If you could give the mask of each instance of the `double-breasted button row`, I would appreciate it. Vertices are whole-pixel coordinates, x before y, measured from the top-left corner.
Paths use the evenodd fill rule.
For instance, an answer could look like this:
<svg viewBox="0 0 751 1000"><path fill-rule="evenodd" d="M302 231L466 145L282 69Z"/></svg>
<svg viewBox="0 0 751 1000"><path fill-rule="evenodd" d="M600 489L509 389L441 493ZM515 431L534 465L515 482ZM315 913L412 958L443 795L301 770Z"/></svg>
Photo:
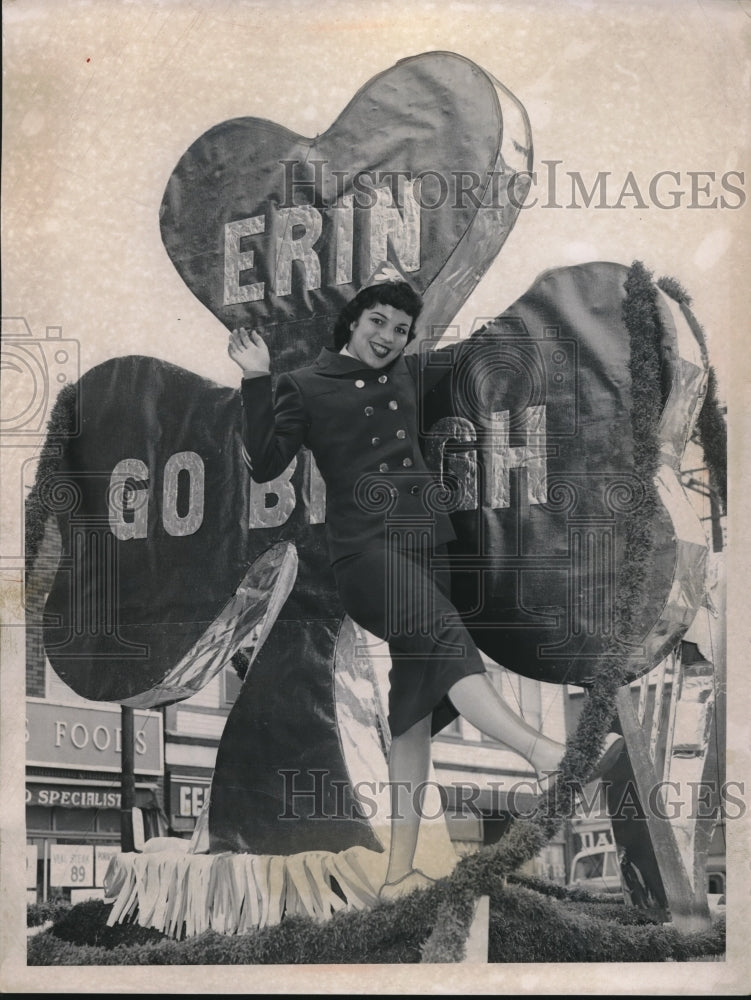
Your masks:
<svg viewBox="0 0 751 1000"><path fill-rule="evenodd" d="M412 467L413 463L412 459L406 456L401 462L402 467L407 468ZM379 471L383 473L388 471L389 467L387 463L384 462L379 465Z"/></svg>
<svg viewBox="0 0 751 1000"><path fill-rule="evenodd" d="M356 388L360 389L364 388L366 383L363 379L357 379L354 384ZM386 384L388 381L388 375L380 375L377 381L381 384Z"/></svg>
<svg viewBox="0 0 751 1000"><path fill-rule="evenodd" d="M399 428L394 432L395 436L398 440L405 440L408 434L404 428ZM376 435L371 438L371 446L375 448L380 446L384 440L381 436ZM403 468L409 468L414 465L412 457L404 457L400 463ZM365 416L369 418L373 416L375 412L375 407L371 405L366 405L363 411ZM397 399L390 399L387 404L389 410L396 411L400 408ZM367 385L364 379L356 379L354 384L357 389L362 389ZM379 463L379 472L384 473L389 471L389 465L385 462ZM388 376L383 374L378 377L377 381L381 384L386 384L388 381Z"/></svg>
<svg viewBox="0 0 751 1000"><path fill-rule="evenodd" d="M404 440L406 437L406 430L400 429L395 433L395 437L400 440ZM375 447L379 446L382 442L382 438L379 436L374 436L371 440L371 445Z"/></svg>
<svg viewBox="0 0 751 1000"><path fill-rule="evenodd" d="M388 402L388 408L393 411L399 410L398 403L395 399ZM375 411L373 406L368 405L364 409L364 414L368 417L372 416Z"/></svg>

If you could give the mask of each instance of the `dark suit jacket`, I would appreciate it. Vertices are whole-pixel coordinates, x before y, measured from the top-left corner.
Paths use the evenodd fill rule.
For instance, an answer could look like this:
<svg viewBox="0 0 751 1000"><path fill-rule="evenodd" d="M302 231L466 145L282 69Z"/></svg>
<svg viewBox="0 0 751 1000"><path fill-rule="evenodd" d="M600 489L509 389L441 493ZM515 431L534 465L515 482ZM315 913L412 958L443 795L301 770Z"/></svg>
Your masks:
<svg viewBox="0 0 751 1000"><path fill-rule="evenodd" d="M418 355L402 355L383 369L371 369L355 359L324 348L314 364L279 376L273 403L270 375L242 379L244 445L253 480L266 483L283 472L302 444L311 450L327 487L327 534L332 562L370 547L385 544L385 520L407 526L433 525L433 545L455 538L448 515L435 509L435 478L427 467L418 442L419 394L430 390L439 378L451 371L452 351L432 352L430 366L421 365Z"/></svg>

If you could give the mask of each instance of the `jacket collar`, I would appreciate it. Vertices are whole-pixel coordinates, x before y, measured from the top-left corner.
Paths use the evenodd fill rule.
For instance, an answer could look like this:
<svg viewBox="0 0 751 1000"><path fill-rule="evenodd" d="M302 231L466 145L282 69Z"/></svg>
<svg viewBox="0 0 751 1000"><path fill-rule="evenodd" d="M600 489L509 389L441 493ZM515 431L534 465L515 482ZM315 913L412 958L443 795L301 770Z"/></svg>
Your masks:
<svg viewBox="0 0 751 1000"><path fill-rule="evenodd" d="M392 371L404 364L402 353L389 364L379 369L371 368L358 359L337 352L330 348L324 347L321 351L313 365L317 371L334 376L345 376L360 373L367 377L376 378L379 374Z"/></svg>

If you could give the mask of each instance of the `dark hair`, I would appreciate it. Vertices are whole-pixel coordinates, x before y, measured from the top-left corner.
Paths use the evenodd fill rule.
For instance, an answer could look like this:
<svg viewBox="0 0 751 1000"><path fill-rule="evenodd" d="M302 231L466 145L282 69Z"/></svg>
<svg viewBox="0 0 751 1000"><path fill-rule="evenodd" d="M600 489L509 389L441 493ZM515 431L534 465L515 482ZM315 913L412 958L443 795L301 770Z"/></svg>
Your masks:
<svg viewBox="0 0 751 1000"><path fill-rule="evenodd" d="M412 319L408 337L408 342L415 337L414 325L423 307L422 297L405 281L386 281L374 285L366 286L342 309L336 321L333 332L334 348L338 351L348 343L351 335L350 325L359 319L363 311L377 304L390 306L408 314Z"/></svg>

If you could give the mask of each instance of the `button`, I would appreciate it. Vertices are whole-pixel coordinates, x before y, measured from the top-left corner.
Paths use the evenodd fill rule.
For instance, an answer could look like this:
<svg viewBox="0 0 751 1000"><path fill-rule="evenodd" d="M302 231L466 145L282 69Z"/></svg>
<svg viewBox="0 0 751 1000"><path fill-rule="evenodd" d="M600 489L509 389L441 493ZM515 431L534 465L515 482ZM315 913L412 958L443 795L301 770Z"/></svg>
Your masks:
<svg viewBox="0 0 751 1000"><path fill-rule="evenodd" d="M356 388L360 389L364 387L365 386L365 382L361 379L357 379L354 384Z"/></svg>
<svg viewBox="0 0 751 1000"><path fill-rule="evenodd" d="M378 382L382 384L384 384L388 382L388 376L384 374L378 378Z"/></svg>
<svg viewBox="0 0 751 1000"><path fill-rule="evenodd" d="M399 429L396 433L396 438L403 440L406 438L406 431L403 429Z"/></svg>
<svg viewBox="0 0 751 1000"><path fill-rule="evenodd" d="M411 467L413 464L412 458L407 457L402 460L402 465L407 468Z"/></svg>
<svg viewBox="0 0 751 1000"><path fill-rule="evenodd" d="M372 416L374 412L374 408L371 406L366 406L364 409L364 413L367 417L371 417Z"/></svg>
<svg viewBox="0 0 751 1000"><path fill-rule="evenodd" d="M418 495L420 491L420 489L419 485L414 485L409 490L410 494L414 495Z"/></svg>
<svg viewBox="0 0 751 1000"><path fill-rule="evenodd" d="M396 400L393 400L389 401L388 406L390 410L394 411L398 410L398 403Z"/></svg>
<svg viewBox="0 0 751 1000"><path fill-rule="evenodd" d="M373 447L377 447L381 442L381 438L376 436L372 438L371 443Z"/></svg>
<svg viewBox="0 0 751 1000"><path fill-rule="evenodd" d="M388 471L388 464L386 463L381 463L379 466L379 472L384 473Z"/></svg>

